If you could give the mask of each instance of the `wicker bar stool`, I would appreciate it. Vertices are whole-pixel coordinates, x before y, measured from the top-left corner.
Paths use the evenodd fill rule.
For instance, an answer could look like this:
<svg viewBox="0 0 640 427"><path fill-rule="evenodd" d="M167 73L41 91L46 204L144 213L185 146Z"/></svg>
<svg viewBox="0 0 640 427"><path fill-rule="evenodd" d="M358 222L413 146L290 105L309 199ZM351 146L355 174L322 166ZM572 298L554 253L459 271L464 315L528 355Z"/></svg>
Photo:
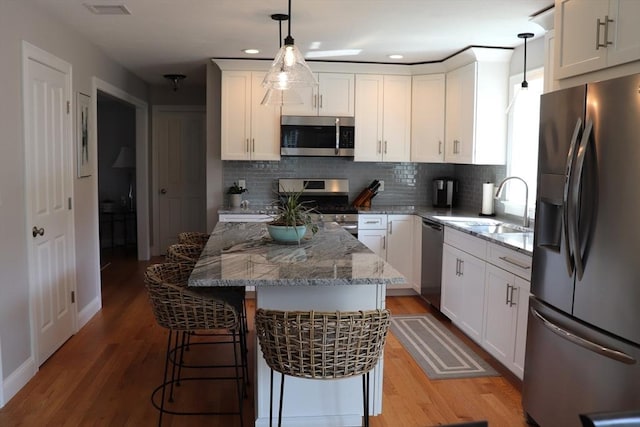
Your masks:
<svg viewBox="0 0 640 427"><path fill-rule="evenodd" d="M211 293L207 289L193 290L186 287L186 283L193 267L185 263L166 263L149 266L145 273L145 283L154 316L158 324L169 331L167 341L163 382L153 390L151 397L152 405L160 411L158 425L162 424L162 417L164 413L176 415L238 415L242 426L243 397L246 392L243 379L247 372L242 368L243 362L237 348L239 346L241 355L246 352L238 306L215 297L215 293ZM165 400L169 386L168 402L173 402L174 387L186 381L227 380L235 380L237 391L238 411L231 411L185 412L165 408ZM231 339L197 343L190 346L231 344L233 348L234 362L230 365L214 365L188 364L184 362L184 352L188 335L199 331L209 333L220 330L231 334ZM216 376L182 377L181 368L230 368L234 368L235 376ZM161 391L161 400L158 405L156 397ZM169 378L169 368L171 364L171 373Z"/></svg>
<svg viewBox="0 0 640 427"><path fill-rule="evenodd" d="M369 374L378 362L383 350L390 321L390 310L380 310L341 312L286 311L258 309L255 318L256 332L264 359L271 370L270 415L270 425L272 424L273 392L273 371L281 372L281 380L278 423L281 427L285 375L309 379L338 379L362 375L363 395L364 425L369 427Z"/></svg>
<svg viewBox="0 0 640 427"><path fill-rule="evenodd" d="M203 248L204 247L194 243L188 244L176 244L172 245L167 249L166 260L168 262L179 263L191 263L193 267L200 257ZM220 298L227 298L223 295L232 294L233 299L240 298L242 302L241 312L242 322L245 334L248 333L248 324L245 295L246 297L246 291L244 287L231 287L224 289L220 289ZM192 233L180 233L183 234L194 234Z"/></svg>
<svg viewBox="0 0 640 427"><path fill-rule="evenodd" d="M194 244L199 245L203 247L205 246L210 236L210 234L202 232L182 232L178 234L179 243L188 244Z"/></svg>

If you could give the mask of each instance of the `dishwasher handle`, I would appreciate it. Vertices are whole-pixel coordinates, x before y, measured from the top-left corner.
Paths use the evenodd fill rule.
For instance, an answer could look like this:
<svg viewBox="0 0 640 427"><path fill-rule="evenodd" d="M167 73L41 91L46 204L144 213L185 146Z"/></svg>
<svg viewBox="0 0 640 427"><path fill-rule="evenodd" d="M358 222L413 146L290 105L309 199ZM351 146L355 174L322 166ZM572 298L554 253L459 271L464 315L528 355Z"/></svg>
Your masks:
<svg viewBox="0 0 640 427"><path fill-rule="evenodd" d="M437 222L426 219L424 219L423 218L422 223L424 227L429 227L435 230L440 231L443 229L443 225Z"/></svg>

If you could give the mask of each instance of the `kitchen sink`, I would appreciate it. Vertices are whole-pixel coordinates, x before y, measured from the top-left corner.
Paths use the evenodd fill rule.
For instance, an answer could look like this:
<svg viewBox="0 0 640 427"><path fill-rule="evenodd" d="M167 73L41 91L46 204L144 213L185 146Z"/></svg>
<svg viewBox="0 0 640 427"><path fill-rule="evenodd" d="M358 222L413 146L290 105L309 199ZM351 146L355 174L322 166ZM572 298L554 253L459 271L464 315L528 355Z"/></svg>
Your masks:
<svg viewBox="0 0 640 427"><path fill-rule="evenodd" d="M511 224L503 223L492 225L473 225L465 224L464 227L476 232L481 233L497 234L514 233L523 233L530 232L531 230L521 226Z"/></svg>

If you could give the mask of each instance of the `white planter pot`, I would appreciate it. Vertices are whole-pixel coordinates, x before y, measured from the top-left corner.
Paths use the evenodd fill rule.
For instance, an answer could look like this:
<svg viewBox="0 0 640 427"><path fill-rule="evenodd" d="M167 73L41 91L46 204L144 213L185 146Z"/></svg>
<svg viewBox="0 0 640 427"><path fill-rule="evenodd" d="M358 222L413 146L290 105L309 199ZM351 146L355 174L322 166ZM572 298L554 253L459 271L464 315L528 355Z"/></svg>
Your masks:
<svg viewBox="0 0 640 427"><path fill-rule="evenodd" d="M230 203L230 207L235 208L239 207L241 206L242 198L242 194L231 194L229 195Z"/></svg>

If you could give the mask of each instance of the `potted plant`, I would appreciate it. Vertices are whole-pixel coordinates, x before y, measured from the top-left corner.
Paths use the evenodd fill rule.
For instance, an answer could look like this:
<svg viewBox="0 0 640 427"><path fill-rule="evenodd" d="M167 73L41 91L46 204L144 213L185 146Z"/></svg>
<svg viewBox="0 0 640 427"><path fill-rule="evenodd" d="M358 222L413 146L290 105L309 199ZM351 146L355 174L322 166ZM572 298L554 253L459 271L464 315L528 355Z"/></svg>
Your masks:
<svg viewBox="0 0 640 427"><path fill-rule="evenodd" d="M231 207L240 207L242 200L242 193L249 191L245 188L239 186L235 181L232 186L228 188L227 194L229 194L230 204Z"/></svg>
<svg viewBox="0 0 640 427"><path fill-rule="evenodd" d="M273 221L267 224L268 232L275 241L287 243L299 242L309 229L314 234L318 231L318 227L312 220L311 214L315 213L315 209L309 206L309 202L301 202L300 198L302 191L295 193L289 193L285 195L280 195L277 205L277 212L274 217Z"/></svg>

